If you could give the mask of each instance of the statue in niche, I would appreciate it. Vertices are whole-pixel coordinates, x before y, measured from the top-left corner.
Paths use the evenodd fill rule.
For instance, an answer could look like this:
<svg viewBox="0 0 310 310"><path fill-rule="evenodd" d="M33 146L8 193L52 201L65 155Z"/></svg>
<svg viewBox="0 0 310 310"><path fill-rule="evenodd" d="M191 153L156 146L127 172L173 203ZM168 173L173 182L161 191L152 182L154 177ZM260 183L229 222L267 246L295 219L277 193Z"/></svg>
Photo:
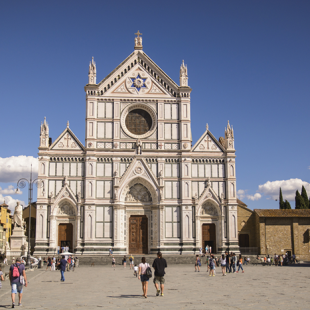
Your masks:
<svg viewBox="0 0 310 310"><path fill-rule="evenodd" d="M59 206L58 210L58 214L61 215L67 215L71 216L76 214L75 213L73 209L74 208L72 208L68 205L62 205L64 206Z"/></svg>
<svg viewBox="0 0 310 310"><path fill-rule="evenodd" d="M141 184L136 184L130 188L126 195L125 201L128 202L151 202L152 200L151 195L147 188Z"/></svg>
<svg viewBox="0 0 310 310"><path fill-rule="evenodd" d="M208 203L204 205L203 204L202 211L202 215L205 215L218 216L218 213L216 209L212 204Z"/></svg>

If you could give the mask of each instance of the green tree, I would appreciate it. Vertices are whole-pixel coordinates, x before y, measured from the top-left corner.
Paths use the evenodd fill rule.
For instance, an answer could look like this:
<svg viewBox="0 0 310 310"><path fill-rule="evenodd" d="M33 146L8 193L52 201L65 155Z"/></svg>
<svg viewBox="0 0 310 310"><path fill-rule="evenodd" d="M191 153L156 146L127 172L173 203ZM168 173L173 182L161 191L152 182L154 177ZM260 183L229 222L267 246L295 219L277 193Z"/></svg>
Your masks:
<svg viewBox="0 0 310 310"><path fill-rule="evenodd" d="M289 201L285 200L284 205L284 209L291 209L291 205L290 205Z"/></svg>
<svg viewBox="0 0 310 310"><path fill-rule="evenodd" d="M295 209L304 209L306 208L305 203L303 198L300 194L298 190L296 191L295 200Z"/></svg>
<svg viewBox="0 0 310 310"><path fill-rule="evenodd" d="M280 187L279 202L279 207L280 209L284 209L285 205L284 207L284 203L282 193L281 187Z"/></svg>
<svg viewBox="0 0 310 310"><path fill-rule="evenodd" d="M304 186L302 186L302 188L301 195L304 201L305 205L305 209L309 209L309 199L306 191Z"/></svg>

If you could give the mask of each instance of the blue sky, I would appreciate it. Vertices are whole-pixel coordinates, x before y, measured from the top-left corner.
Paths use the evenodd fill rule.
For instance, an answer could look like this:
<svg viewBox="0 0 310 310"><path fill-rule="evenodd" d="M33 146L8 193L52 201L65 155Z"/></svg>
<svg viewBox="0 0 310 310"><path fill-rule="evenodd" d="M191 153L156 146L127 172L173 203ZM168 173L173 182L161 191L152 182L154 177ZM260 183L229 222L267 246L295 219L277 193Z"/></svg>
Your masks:
<svg viewBox="0 0 310 310"><path fill-rule="evenodd" d="M28 176L30 162L37 157L40 125L46 115L50 128L50 135L54 141L64 129L69 119L71 128L80 140L84 142L85 126L85 98L84 87L88 80L88 65L93 55L97 64L97 82L101 80L133 51L135 31L142 32L144 50L175 82L179 83L179 69L183 58L188 67L189 84L192 88L191 101L193 144L200 138L208 122L210 131L218 138L223 135L227 120L234 126L237 161L237 187L240 197L251 208L278 208L278 202L273 201L278 194L279 186L283 186L284 199L294 200L294 191L304 184L310 194L309 146L310 50L309 32L310 28L310 1L255 1L146 1L142 2L110 1L2 1L0 7L0 27L1 31L0 60L1 121L2 131L0 138L0 204L5 196L12 206L16 199L27 201L27 190L16 196L13 189L19 177Z"/></svg>

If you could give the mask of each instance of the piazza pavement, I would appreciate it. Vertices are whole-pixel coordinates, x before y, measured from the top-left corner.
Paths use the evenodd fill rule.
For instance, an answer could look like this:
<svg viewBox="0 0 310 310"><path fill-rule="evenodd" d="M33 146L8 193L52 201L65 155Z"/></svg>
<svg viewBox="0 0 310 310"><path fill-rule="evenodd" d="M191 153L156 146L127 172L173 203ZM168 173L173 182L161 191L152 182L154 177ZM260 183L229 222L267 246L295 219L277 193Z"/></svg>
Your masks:
<svg viewBox="0 0 310 310"><path fill-rule="evenodd" d="M24 289L24 294L22 302L22 308L31 309L163 309L309 309L310 301L309 289L310 285L310 272L309 265L301 265L285 267L265 266L256 266L250 265L244 266L245 273L228 274L225 278L221 274L221 268L216 268L216 277L209 277L206 271L207 267L204 263L200 272L194 272L194 265L184 264L167 265L166 273L166 280L164 297L156 297L153 282L149 282L148 299L142 298L141 282L133 276L133 271L120 265L116 265L116 270L107 265L83 266L78 267L74 272L65 272L66 282L60 283L60 271L45 271L45 268L27 272L29 283L28 287ZM11 301L9 280L5 280L0 291L0 308L11 309ZM4 267L4 271L8 271L8 267Z"/></svg>

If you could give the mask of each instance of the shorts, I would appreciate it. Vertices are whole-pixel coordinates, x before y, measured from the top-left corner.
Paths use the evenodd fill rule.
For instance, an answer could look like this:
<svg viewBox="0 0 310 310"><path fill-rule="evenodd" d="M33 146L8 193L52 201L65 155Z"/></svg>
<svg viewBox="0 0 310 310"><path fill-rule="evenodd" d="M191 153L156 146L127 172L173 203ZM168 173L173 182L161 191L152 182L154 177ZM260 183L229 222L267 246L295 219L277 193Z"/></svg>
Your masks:
<svg viewBox="0 0 310 310"><path fill-rule="evenodd" d="M20 283L12 283L12 289L11 293L18 294L16 293L21 293L19 294L23 293L23 285Z"/></svg>
<svg viewBox="0 0 310 310"><path fill-rule="evenodd" d="M141 282L145 282L150 280L149 279L147 276L148 275L142 274L140 277Z"/></svg>
<svg viewBox="0 0 310 310"><path fill-rule="evenodd" d="M165 282L165 280L163 276L162 277L160 276L155 276L153 281L154 285L155 283L164 284Z"/></svg>

